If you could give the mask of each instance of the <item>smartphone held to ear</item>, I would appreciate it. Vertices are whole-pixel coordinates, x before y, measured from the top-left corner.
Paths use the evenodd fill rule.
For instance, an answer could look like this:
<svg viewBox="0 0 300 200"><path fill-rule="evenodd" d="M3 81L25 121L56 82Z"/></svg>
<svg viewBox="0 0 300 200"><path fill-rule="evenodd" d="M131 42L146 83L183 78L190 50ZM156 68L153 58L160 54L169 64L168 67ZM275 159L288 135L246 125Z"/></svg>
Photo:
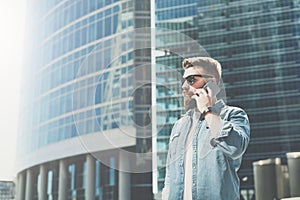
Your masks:
<svg viewBox="0 0 300 200"><path fill-rule="evenodd" d="M207 88L211 88L210 89L212 92L212 97L216 97L216 96L220 91L221 90L218 85L211 80L209 80L203 87L203 89L207 90Z"/></svg>

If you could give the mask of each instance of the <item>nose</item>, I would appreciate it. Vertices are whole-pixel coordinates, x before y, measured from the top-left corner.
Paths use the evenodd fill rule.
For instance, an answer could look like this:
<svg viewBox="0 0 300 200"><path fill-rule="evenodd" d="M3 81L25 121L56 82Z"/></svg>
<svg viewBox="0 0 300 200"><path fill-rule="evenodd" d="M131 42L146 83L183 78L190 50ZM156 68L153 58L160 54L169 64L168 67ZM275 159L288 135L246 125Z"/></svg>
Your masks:
<svg viewBox="0 0 300 200"><path fill-rule="evenodd" d="M189 85L186 80L185 80L182 85L182 89L184 90L188 90L189 89Z"/></svg>

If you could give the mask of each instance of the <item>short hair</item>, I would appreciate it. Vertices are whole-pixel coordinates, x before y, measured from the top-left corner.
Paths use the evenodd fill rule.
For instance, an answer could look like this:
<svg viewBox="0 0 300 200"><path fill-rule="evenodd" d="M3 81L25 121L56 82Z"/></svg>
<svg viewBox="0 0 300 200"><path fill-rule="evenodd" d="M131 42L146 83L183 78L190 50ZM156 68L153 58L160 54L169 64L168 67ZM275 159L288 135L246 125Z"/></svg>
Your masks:
<svg viewBox="0 0 300 200"><path fill-rule="evenodd" d="M220 63L216 60L210 57L190 57L192 58L187 58L182 61L182 66L184 70L185 70L191 67L196 66L194 67L199 67L203 69L208 73L212 75L216 78L217 82L218 83L219 83L221 78L222 72L222 68Z"/></svg>

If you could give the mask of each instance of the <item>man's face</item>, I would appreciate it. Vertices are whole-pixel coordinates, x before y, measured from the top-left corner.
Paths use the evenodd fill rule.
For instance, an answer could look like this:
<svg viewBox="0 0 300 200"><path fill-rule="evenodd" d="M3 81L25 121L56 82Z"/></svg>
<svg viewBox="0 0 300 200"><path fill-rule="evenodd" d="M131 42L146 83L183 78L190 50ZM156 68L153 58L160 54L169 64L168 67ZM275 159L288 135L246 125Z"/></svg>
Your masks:
<svg viewBox="0 0 300 200"><path fill-rule="evenodd" d="M183 76L185 80L182 85L182 94L184 98L184 105L186 109L194 108L195 106L195 102L191 100L193 99L191 98L196 92L196 90L201 88L205 85L208 80L213 78L213 76L205 72L202 68L198 67L191 67L187 69L186 69Z"/></svg>

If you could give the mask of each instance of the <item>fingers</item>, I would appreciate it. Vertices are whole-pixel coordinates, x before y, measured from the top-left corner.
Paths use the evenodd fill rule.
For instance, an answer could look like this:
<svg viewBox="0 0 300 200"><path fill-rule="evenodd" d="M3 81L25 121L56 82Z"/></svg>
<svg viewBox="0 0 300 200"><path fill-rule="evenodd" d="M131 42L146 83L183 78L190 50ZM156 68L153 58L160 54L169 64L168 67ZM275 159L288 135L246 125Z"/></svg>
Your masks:
<svg viewBox="0 0 300 200"><path fill-rule="evenodd" d="M197 101L199 100L199 96L196 94L194 95L193 96L192 94L191 99L193 99Z"/></svg>
<svg viewBox="0 0 300 200"><path fill-rule="evenodd" d="M201 88L202 89L198 89L194 91L194 95L191 97L197 101L202 102L207 106L210 106L212 103L212 93L213 93L211 89L209 88L205 89Z"/></svg>
<svg viewBox="0 0 300 200"><path fill-rule="evenodd" d="M199 94L198 95L200 96L197 96L197 94L191 96L192 97L190 98L195 100L197 109L202 113L208 106L206 105L209 104L209 98L204 96L204 95L205 94L201 93Z"/></svg>
<svg viewBox="0 0 300 200"><path fill-rule="evenodd" d="M211 97L207 91L205 89L201 88L202 89L198 89L194 91L194 94L198 96L202 95L206 97Z"/></svg>

